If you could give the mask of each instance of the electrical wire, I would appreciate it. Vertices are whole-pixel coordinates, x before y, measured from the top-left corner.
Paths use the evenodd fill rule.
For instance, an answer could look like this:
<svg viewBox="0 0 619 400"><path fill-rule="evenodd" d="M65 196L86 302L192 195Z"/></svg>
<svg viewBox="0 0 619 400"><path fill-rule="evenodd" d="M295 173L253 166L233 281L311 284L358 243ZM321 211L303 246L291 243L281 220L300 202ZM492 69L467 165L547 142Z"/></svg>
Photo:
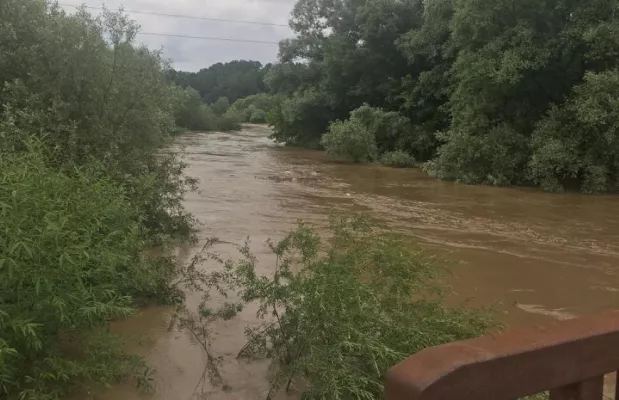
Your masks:
<svg viewBox="0 0 619 400"><path fill-rule="evenodd" d="M240 39L226 38L216 37L194 36L174 34L159 33L149 32L138 32L138 35L164 36L169 37L187 38L191 39L212 40L218 41L239 42L246 43L263 44L267 44L278 45L279 42L270 41L250 40Z"/></svg>
<svg viewBox="0 0 619 400"><path fill-rule="evenodd" d="M151 12L141 11L122 9L110 10L113 11L121 11L133 14L151 15L167 17L178 18L201 20L221 22L231 23L248 24L267 26L284 27L288 27L288 24L282 24L256 21L238 20L222 19L206 17L195 16L176 14L172 14ZM58 3L61 6L78 8L83 7L89 9L94 9L101 10L102 7L87 6L85 5L81 6L77 5Z"/></svg>

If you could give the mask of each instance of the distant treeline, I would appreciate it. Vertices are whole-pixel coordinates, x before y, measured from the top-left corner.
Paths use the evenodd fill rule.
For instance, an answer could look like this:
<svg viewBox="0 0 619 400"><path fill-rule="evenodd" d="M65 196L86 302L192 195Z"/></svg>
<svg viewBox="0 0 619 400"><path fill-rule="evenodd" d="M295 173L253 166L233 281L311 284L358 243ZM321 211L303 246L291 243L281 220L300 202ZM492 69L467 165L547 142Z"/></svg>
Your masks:
<svg viewBox="0 0 619 400"><path fill-rule="evenodd" d="M186 129L197 131L226 131L240 129L241 122L266 123L268 114L279 102L279 96L269 95L265 77L272 67L269 63L264 68L260 62L250 61L234 61L226 64L219 63L195 73L171 70L167 71L166 76L171 83L183 89L181 96L184 100L176 115L177 124Z"/></svg>
<svg viewBox="0 0 619 400"><path fill-rule="evenodd" d="M223 64L219 63L213 65L208 68L202 69L198 72L190 72L171 70L167 72L167 76L170 81L184 88L191 87L197 91L205 103L210 104L214 103L221 98L225 97L232 103L239 99L256 94L266 92L267 88L264 80L265 74L271 69L271 63L264 66L259 62L239 60Z"/></svg>

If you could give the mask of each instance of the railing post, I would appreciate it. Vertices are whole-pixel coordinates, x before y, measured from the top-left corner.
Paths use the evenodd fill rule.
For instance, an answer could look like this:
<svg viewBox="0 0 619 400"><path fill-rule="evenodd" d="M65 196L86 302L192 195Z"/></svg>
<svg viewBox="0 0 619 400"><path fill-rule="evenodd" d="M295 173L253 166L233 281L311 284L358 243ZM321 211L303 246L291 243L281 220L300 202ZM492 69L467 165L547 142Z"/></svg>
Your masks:
<svg viewBox="0 0 619 400"><path fill-rule="evenodd" d="M550 395L550 400L603 400L604 377L600 376L556 389L551 390Z"/></svg>

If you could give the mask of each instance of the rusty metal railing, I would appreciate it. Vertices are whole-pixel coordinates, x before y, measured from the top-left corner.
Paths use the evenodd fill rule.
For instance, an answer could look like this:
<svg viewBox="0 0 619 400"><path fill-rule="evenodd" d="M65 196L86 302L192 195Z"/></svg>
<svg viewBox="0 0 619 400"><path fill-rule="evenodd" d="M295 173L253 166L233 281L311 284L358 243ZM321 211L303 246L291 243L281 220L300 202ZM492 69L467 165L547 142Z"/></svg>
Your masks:
<svg viewBox="0 0 619 400"><path fill-rule="evenodd" d="M388 371L385 377L385 400L513 400L550 390L550 400L601 400L603 396L605 375L619 370L619 310L605 314L575 319L523 330L504 333L425 349L405 360ZM619 400L619 386L615 387L615 399Z"/></svg>

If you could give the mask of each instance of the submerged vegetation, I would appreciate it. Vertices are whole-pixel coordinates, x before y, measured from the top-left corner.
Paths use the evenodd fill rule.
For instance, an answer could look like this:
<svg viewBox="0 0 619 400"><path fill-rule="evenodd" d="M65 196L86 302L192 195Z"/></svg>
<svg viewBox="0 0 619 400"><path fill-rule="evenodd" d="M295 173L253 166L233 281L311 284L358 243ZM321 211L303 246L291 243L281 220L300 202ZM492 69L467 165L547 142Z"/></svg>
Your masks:
<svg viewBox="0 0 619 400"><path fill-rule="evenodd" d="M379 154L400 150L427 164L424 169L434 177L467 183L496 185L535 184L546 190L557 191L573 188L589 193L617 191L619 175L619 141L616 121L619 110L616 87L619 75L619 3L615 0L576 1L572 0L383 0L367 1L299 0L294 8L290 25L297 35L280 43L280 63L272 66L264 78L272 92L287 96L269 117L276 140L296 145L316 146L324 135L332 135L328 128L333 121L351 119L359 112L370 116L369 108L380 110L364 121L375 121L380 128L371 132L375 134ZM368 154L373 153L373 141L366 141ZM355 142L348 147L357 147L358 135L349 135Z"/></svg>
<svg viewBox="0 0 619 400"><path fill-rule="evenodd" d="M246 243L240 250L244 258L235 263L228 262L223 269L213 274L209 281L224 285L240 299L238 304L231 304L224 308L233 313L249 302L258 304L258 317L264 321L264 325L246 327L247 343L240 351L239 357L253 359L266 357L273 361L272 386L267 398L282 390L291 390L298 382L305 399L377 399L382 397L382 376L390 367L412 354L426 347L478 336L494 325L489 316L480 311L448 308L441 304L441 270L436 260L411 245L410 238L374 226L364 217L333 219L329 236L323 240L315 229L302 223L279 242L269 244L276 257L273 275L268 277L257 275L257 260ZM202 311L203 316L216 315L215 311Z"/></svg>
<svg viewBox="0 0 619 400"><path fill-rule="evenodd" d="M416 162L413 156L402 150L395 150L397 151L387 152L382 154L380 160L381 164L391 167L398 168L410 168L415 166Z"/></svg>

